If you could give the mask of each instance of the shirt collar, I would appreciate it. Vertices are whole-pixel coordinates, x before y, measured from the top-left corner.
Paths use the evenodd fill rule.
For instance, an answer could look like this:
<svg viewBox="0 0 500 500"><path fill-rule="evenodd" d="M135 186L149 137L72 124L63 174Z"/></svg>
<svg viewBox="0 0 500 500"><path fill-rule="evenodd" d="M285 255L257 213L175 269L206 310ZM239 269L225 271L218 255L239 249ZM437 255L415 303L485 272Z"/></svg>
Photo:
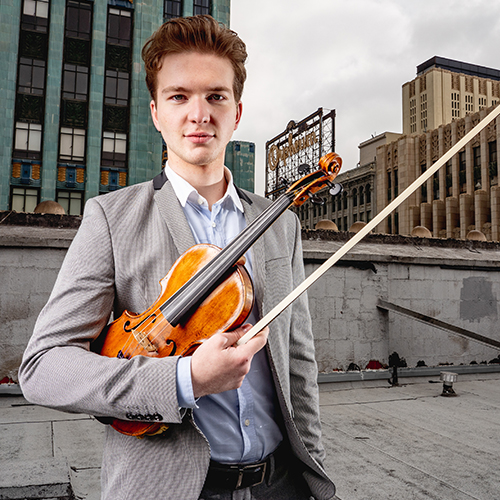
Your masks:
<svg viewBox="0 0 500 500"><path fill-rule="evenodd" d="M170 168L167 161L165 165L164 174L171 183L173 189L183 208L185 206L188 200L194 202L206 201L197 191L194 187ZM227 198L230 198L235 206L244 214L244 208L236 190L231 172L227 167L224 167L225 176L227 183L227 189L225 195L217 203Z"/></svg>

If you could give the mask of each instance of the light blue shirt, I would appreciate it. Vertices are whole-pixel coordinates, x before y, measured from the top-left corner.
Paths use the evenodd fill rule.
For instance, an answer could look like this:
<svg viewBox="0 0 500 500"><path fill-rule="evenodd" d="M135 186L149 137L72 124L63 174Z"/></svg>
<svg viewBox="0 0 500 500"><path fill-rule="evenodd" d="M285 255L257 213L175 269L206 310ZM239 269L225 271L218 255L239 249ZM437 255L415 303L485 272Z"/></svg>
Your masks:
<svg viewBox="0 0 500 500"><path fill-rule="evenodd" d="M250 370L239 389L202 397L195 401L193 393L191 377L191 357L180 358L177 368L177 389L179 407L192 408L195 421L210 443L212 460L222 463L250 463L258 461L274 451L282 440L282 434L276 422L277 401L267 356L264 349L254 356ZM207 201L187 182L170 169L167 162L165 172L180 202L197 243L210 243L223 248L239 234L246 226L243 206L235 188L230 171L225 169L228 187L225 195L209 209ZM250 249L245 255L247 269L252 276L252 257ZM259 317L255 306L247 321L255 325Z"/></svg>

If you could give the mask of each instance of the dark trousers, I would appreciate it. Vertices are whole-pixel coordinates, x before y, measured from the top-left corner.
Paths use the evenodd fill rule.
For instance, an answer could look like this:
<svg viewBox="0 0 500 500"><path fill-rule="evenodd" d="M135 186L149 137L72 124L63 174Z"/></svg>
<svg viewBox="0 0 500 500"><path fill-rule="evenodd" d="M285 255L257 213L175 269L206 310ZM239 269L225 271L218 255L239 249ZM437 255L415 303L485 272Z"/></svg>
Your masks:
<svg viewBox="0 0 500 500"><path fill-rule="evenodd" d="M218 486L214 484L205 485L201 493L199 500L311 500L311 494L307 485L294 461L289 453L288 460L271 461L266 477L262 483L251 487L233 490Z"/></svg>

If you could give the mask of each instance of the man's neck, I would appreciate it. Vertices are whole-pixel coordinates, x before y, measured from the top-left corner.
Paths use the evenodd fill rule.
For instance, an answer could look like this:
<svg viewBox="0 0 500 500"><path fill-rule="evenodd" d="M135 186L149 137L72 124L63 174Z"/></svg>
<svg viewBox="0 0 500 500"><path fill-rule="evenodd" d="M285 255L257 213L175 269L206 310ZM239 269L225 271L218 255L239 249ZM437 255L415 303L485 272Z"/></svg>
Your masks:
<svg viewBox="0 0 500 500"><path fill-rule="evenodd" d="M177 164L169 162L170 168L198 191L198 193L206 199L211 210L213 205L223 197L226 192L228 184L225 175L225 171L223 163L218 167L210 166L184 165L180 168Z"/></svg>

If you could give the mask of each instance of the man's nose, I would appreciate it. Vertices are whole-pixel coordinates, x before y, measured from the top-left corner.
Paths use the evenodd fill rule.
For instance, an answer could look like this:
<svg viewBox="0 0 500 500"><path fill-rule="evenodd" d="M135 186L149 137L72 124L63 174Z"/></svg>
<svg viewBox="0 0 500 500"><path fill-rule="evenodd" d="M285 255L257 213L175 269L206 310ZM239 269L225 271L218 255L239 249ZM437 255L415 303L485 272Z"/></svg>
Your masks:
<svg viewBox="0 0 500 500"><path fill-rule="evenodd" d="M200 97L194 97L191 101L189 111L189 120L196 123L208 123L210 120L210 115L209 104L204 98Z"/></svg>

